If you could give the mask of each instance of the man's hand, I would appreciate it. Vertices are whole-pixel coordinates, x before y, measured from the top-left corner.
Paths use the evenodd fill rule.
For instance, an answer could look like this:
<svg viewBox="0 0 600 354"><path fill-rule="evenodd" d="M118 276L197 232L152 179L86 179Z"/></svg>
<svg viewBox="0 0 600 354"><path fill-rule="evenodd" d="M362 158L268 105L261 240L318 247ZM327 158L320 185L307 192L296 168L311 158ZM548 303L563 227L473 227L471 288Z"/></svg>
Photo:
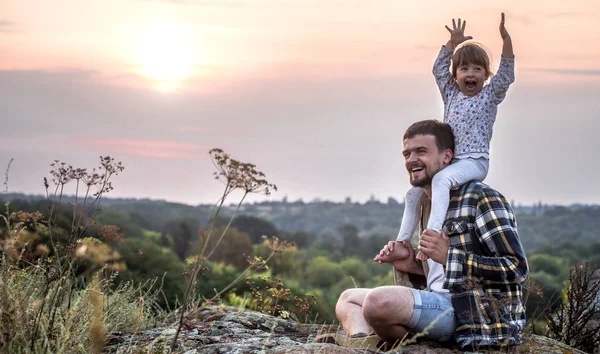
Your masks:
<svg viewBox="0 0 600 354"><path fill-rule="evenodd" d="M380 263L390 263L396 269L400 271L416 274L423 275L423 268L415 259L415 252L410 242L404 241L389 241L376 256L373 260Z"/></svg>
<svg viewBox="0 0 600 354"><path fill-rule="evenodd" d="M449 248L449 240L444 231L441 235L436 232L432 230L426 229L421 235L418 249L425 254L434 261L443 265L446 264L448 250Z"/></svg>
<svg viewBox="0 0 600 354"><path fill-rule="evenodd" d="M449 49L453 49L464 41L469 40L473 38L472 36L465 36L464 33L466 25L466 21L461 21L460 17L458 20L458 26L454 18L452 21L453 27L452 29L446 25L445 28L449 31L451 36L450 41L445 46ZM448 48L449 45L453 48Z"/></svg>
<svg viewBox="0 0 600 354"><path fill-rule="evenodd" d="M501 21L499 27L501 37L503 40L510 39L510 36L508 32L505 27L505 15L503 12L501 15Z"/></svg>

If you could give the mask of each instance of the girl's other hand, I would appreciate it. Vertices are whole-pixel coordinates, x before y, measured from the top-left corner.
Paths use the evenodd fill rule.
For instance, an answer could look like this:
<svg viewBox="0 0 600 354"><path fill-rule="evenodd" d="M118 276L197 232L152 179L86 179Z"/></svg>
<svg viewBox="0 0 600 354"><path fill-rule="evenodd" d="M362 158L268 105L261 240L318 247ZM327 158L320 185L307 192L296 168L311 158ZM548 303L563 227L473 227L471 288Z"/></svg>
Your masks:
<svg viewBox="0 0 600 354"><path fill-rule="evenodd" d="M457 46L461 43L467 40L469 40L473 38L472 36L465 36L464 33L466 25L466 21L462 21L462 23L460 18L458 18L458 26L454 18L452 21L453 27L452 29L446 25L445 28L450 32L451 36L450 40L454 43L455 46Z"/></svg>
<svg viewBox="0 0 600 354"><path fill-rule="evenodd" d="M510 36L508 32L505 27L505 15L503 12L501 15L501 21L499 27L501 37L503 40L510 39Z"/></svg>

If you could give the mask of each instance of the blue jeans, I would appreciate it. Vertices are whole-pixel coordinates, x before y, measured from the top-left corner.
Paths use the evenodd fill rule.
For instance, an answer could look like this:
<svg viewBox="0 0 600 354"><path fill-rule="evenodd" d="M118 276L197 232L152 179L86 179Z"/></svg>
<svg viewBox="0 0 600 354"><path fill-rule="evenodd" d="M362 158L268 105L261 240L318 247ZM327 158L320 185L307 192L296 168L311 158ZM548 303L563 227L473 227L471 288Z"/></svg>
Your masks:
<svg viewBox="0 0 600 354"><path fill-rule="evenodd" d="M445 342L454 339L454 335L456 326L453 309L449 292L433 292L414 289L410 289L412 292L414 300L414 311L408 327L415 333L426 331L425 338L439 342Z"/></svg>

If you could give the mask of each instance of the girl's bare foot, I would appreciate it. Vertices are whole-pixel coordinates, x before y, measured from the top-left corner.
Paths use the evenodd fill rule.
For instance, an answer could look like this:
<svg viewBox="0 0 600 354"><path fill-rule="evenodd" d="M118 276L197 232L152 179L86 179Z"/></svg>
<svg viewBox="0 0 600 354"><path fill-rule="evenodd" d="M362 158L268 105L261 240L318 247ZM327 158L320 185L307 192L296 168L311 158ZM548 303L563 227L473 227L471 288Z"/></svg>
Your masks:
<svg viewBox="0 0 600 354"><path fill-rule="evenodd" d="M422 252L420 250L416 257L417 260L424 261L428 259L429 257L425 254Z"/></svg>
<svg viewBox="0 0 600 354"><path fill-rule="evenodd" d="M374 260L380 263L388 263L396 261L405 259L409 257L411 253L407 248L407 247L412 247L408 242L408 246L407 246L401 241L389 241L376 256Z"/></svg>

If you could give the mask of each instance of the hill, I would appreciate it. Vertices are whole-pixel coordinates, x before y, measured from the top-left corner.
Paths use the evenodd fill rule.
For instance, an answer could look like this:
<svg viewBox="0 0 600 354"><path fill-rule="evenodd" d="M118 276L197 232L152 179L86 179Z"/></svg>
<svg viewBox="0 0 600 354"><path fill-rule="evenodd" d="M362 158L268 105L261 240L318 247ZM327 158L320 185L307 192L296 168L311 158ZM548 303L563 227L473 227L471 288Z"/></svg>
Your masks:
<svg viewBox="0 0 600 354"><path fill-rule="evenodd" d="M316 200L311 202L270 201L243 205L238 215L245 215L261 218L271 223L280 231L294 232L301 231L313 233L320 238L338 234L341 226L348 225L355 225L360 237L371 237L376 235L390 239L395 239L400 223L404 205L391 198L385 203L375 200L362 203L348 201L340 203ZM596 231L600 228L600 206L575 204L568 206L545 205L541 204L527 206L515 206L520 235L526 251L531 252L547 244L557 244L565 240L581 243L597 241ZM211 212L211 205L190 205L159 200L106 198L102 203L104 212L119 212L127 214L130 221L145 229L162 232L166 223L174 218L193 217L201 224L205 223ZM1 201L12 200L25 210L42 210L39 205L45 197L19 194L6 194L0 196ZM233 213L233 205L223 209L223 217Z"/></svg>

